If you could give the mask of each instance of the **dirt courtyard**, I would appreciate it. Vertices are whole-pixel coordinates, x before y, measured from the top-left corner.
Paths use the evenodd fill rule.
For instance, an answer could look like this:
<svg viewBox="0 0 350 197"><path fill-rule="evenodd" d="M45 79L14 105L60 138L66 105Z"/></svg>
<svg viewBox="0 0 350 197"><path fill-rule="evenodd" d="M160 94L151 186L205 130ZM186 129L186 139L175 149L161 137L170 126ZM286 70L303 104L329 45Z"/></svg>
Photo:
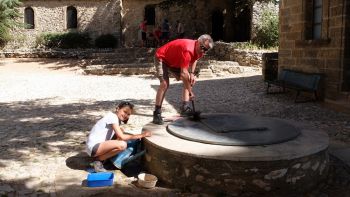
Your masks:
<svg viewBox="0 0 350 197"><path fill-rule="evenodd" d="M123 100L133 102L136 107L136 111L125 128L138 133L143 126L152 120L152 114L155 96L159 81L151 75L125 76L120 75L104 76L84 75L79 60L45 59L0 59L0 196L159 196L180 196L186 194L181 194L176 190L160 187L150 190L140 189L133 184L134 179L117 170L115 172L115 183L113 187L105 188L87 188L83 186L88 172L86 171L89 161L85 153L85 141L89 131L96 121L109 111L113 111L117 103ZM194 89L196 96L196 109L209 113L243 113L258 116L273 117L296 121L324 130L330 136L330 148L350 147L350 116L323 107L321 103L306 103L294 104L293 93L277 95L265 95L265 86L260 71L209 79L199 79ZM328 182L311 192L307 196L349 196L350 184L348 175L336 167L337 177L331 176ZM163 107L163 116L170 116L176 114L181 102L180 95L182 84L172 80ZM187 194L194 197L198 194Z"/></svg>

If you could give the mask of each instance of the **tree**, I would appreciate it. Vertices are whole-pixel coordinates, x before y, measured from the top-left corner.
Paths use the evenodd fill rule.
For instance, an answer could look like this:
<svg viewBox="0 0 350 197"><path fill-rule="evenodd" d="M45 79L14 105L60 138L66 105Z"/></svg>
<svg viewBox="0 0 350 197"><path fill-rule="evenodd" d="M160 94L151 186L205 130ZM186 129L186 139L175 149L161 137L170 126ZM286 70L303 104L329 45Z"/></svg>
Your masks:
<svg viewBox="0 0 350 197"><path fill-rule="evenodd" d="M3 46L10 38L10 30L18 26L20 26L20 23L16 20L20 15L18 8L21 4L20 0L0 0L0 46Z"/></svg>
<svg viewBox="0 0 350 197"><path fill-rule="evenodd" d="M231 0L232 2L232 4L234 8L235 14L238 15L242 12L245 8L253 6L255 3L256 2L262 2L260 3L266 2L264 3L273 2L274 4L278 4L280 0Z"/></svg>
<svg viewBox="0 0 350 197"><path fill-rule="evenodd" d="M278 14L275 13L269 10L265 10L262 15L261 19L258 24L257 27L256 37L254 38L253 42L259 46L265 48L274 47L278 46L278 40L279 28L278 30L279 21Z"/></svg>

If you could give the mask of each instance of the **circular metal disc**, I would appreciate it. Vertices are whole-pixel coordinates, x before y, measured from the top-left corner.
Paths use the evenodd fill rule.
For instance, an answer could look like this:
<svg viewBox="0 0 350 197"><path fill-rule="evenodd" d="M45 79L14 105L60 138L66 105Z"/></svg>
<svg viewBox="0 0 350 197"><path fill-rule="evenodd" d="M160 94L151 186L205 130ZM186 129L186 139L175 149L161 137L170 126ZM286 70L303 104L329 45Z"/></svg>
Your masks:
<svg viewBox="0 0 350 197"><path fill-rule="evenodd" d="M169 124L167 127L168 132L180 138L193 141L204 143L220 145L266 145L280 143L294 139L300 134L299 130L291 124L285 121L278 119L263 117L254 117L245 115L229 114L206 114L201 116L201 120L197 121L190 120L192 119L181 118Z"/></svg>

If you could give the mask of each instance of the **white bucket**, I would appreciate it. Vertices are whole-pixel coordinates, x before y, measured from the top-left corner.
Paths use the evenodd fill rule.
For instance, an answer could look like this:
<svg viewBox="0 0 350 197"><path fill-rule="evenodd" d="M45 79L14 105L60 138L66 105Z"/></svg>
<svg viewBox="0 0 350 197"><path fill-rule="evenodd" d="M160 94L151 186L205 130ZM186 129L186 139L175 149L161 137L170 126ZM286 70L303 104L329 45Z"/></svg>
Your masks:
<svg viewBox="0 0 350 197"><path fill-rule="evenodd" d="M157 177L151 174L143 173L142 173L138 175L138 185L145 188L154 188L158 179L157 178Z"/></svg>

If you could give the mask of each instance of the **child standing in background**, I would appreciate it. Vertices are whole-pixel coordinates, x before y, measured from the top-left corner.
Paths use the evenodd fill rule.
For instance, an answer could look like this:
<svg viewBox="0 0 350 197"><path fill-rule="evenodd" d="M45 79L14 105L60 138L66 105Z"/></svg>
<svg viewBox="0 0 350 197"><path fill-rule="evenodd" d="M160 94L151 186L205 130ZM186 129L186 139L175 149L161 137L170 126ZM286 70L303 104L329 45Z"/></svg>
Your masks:
<svg viewBox="0 0 350 197"><path fill-rule="evenodd" d="M147 39L147 21L145 18L141 23L140 26L142 43L141 41L141 47L145 47Z"/></svg>

